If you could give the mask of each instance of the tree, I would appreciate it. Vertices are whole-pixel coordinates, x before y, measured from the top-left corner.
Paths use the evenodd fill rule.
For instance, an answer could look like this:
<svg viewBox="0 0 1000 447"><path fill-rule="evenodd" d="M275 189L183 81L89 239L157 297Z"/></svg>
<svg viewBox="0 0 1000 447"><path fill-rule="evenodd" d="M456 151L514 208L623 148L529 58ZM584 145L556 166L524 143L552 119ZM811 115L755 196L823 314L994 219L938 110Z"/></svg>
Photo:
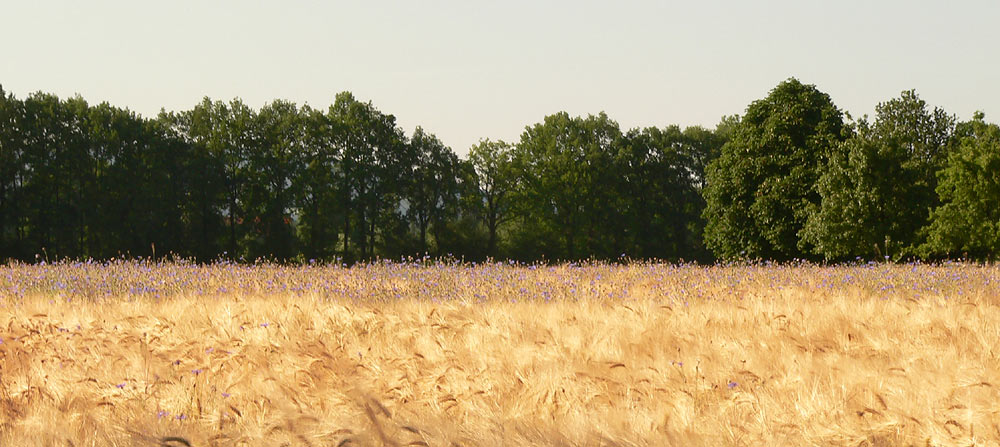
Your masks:
<svg viewBox="0 0 1000 447"><path fill-rule="evenodd" d="M513 146L503 141L493 141L485 139L470 148L469 159L475 174L475 183L478 194L474 207L488 233L487 247L486 252L488 256L497 256L497 246L500 227L511 220L514 216L512 209L514 204L511 198L511 193L516 187L515 183L516 179L512 166Z"/></svg>
<svg viewBox="0 0 1000 447"><path fill-rule="evenodd" d="M23 198L17 205L23 221L24 249L33 254L43 252L56 257L84 257L87 243L86 218L93 196L92 160L88 148L86 124L87 103L78 97L63 102L53 95L35 93L26 98L22 104L18 128L21 142L23 170L22 186Z"/></svg>
<svg viewBox="0 0 1000 447"><path fill-rule="evenodd" d="M192 110L180 113L161 112L156 119L156 124L162 131L165 139L161 151L166 153L171 165L176 167L172 169L171 183L180 189L180 210L184 227L184 241L176 252L183 256L190 256L202 262L207 262L218 258L225 249L226 241L232 233L232 219L227 223L223 213L227 206L226 196L225 171L222 159L217 156L219 151L209 151L212 129L210 109L214 104L206 99Z"/></svg>
<svg viewBox="0 0 1000 447"><path fill-rule="evenodd" d="M296 203L301 215L299 229L303 253L308 258L330 259L336 250L337 234L336 229L342 215L346 215L345 205L338 201L337 188L342 176L340 159L343 142L343 130L328 115L305 106L302 111L305 129L304 133L303 166L295 181L295 189L299 192Z"/></svg>
<svg viewBox="0 0 1000 447"><path fill-rule="evenodd" d="M616 192L624 201L623 211L626 217L629 244L624 252L631 256L642 258L679 259L706 258L701 241L701 214L704 207L700 193L704 180L704 166L721 147L712 131L697 127L690 127L682 131L679 126L669 126L662 129L656 128L634 129L627 133L619 155L620 189Z"/></svg>
<svg viewBox="0 0 1000 447"><path fill-rule="evenodd" d="M886 256L900 257L914 254L920 242L920 229L926 226L930 209L937 205L935 172L943 166L955 119L938 108L929 111L926 103L911 90L902 92L902 96L877 105L874 124L862 119L857 125L856 134L842 144L841 148L823 168L817 187L822 203L811 212L802 237L812 245L814 252L828 259L842 259L855 256L870 258Z"/></svg>
<svg viewBox="0 0 1000 447"><path fill-rule="evenodd" d="M344 238L344 256L351 260L353 256L348 244L352 238L357 242L359 255L364 258L375 258L378 229L381 221L390 224L398 218L404 187L410 175L409 168L413 166L413 155L402 131L396 124L395 116L380 113L371 103L358 102L348 91L338 94L328 113L331 120L344 130L340 188L341 199L350 212L344 214L343 230Z"/></svg>
<svg viewBox="0 0 1000 447"><path fill-rule="evenodd" d="M449 218L455 217L458 199L458 176L459 158L434 135L426 132L419 125L412 135L409 143L416 158L410 176L407 214L416 225L420 244L420 253L428 252L427 236L429 227L433 224L436 243L440 249L440 233Z"/></svg>
<svg viewBox="0 0 1000 447"><path fill-rule="evenodd" d="M282 260L294 257L296 240L293 220L297 182L304 160L306 138L304 134L306 129L302 114L294 103L279 100L267 104L253 116L252 133L252 143L249 148L247 213L250 229L248 257L255 258L271 256Z"/></svg>
<svg viewBox="0 0 1000 447"><path fill-rule="evenodd" d="M788 259L806 256L810 251L808 244L800 244L799 234L805 224L811 204L818 205L820 198L814 187L821 168L842 139L844 127L841 111L837 109L828 95L795 79L789 79L776 86L765 99L754 101L732 131L731 138L722 148L720 156L708 165L706 177L708 183L703 191L706 202L704 216L706 220L705 243L717 256L727 259L744 257L753 258Z"/></svg>
<svg viewBox="0 0 1000 447"><path fill-rule="evenodd" d="M248 153L253 143L253 111L239 100L235 99L228 104L220 101L214 101L206 97L190 111L184 112L181 118L183 133L195 147L197 151L205 153L212 162L203 166L219 170L206 175L220 179L224 219L228 232L226 244L228 256L237 258L246 255L244 240L247 231L245 207L246 203L246 186L249 181L249 160Z"/></svg>
<svg viewBox="0 0 1000 447"><path fill-rule="evenodd" d="M624 244L624 224L619 214L621 207L614 189L607 186L618 182L615 160L622 137L619 127L603 113L585 118L572 118L564 112L546 117L543 122L525 129L514 155L514 166L518 173L519 197L524 206L519 236L526 237L519 245L524 248L531 246L539 250L525 255L529 257L545 255L558 259L577 259L590 256L606 258L615 257Z"/></svg>
<svg viewBox="0 0 1000 447"><path fill-rule="evenodd" d="M708 165L720 155L721 148L728 141L727 126L732 125L726 120L732 120L732 117L724 117L715 130L704 128L700 126L693 126L685 128L682 133L681 142L677 147L687 164L686 169L694 186L700 191L704 189L707 184L706 172Z"/></svg>
<svg viewBox="0 0 1000 447"><path fill-rule="evenodd" d="M226 103L205 98L191 109L176 116L175 124L177 132L190 144L199 160L196 164L200 171L199 179L202 187L197 198L204 208L199 213L203 242L209 242L208 238L213 236L213 214L217 213L226 230L225 243L220 240L225 254L234 257L239 256L239 243L242 233L243 213L239 206L242 188L246 181L245 163L245 155L239 146L232 141L233 134L230 130L232 114ZM215 252L210 257L221 253Z"/></svg>
<svg viewBox="0 0 1000 447"><path fill-rule="evenodd" d="M146 227L149 232L143 241L143 250L147 248L159 255L173 254L188 257L196 255L195 247L200 251L216 250L216 245L208 243L203 247L197 247L200 240L192 222L197 209L201 206L193 196L199 194L197 177L200 172L197 162L198 156L190 145L180 137L167 121L158 116L154 119L142 121L144 140L142 144L142 165L145 172L146 201L143 205L148 223ZM148 244L155 243L155 250Z"/></svg>
<svg viewBox="0 0 1000 447"><path fill-rule="evenodd" d="M1000 126L984 122L985 115L979 111L971 121L960 124L956 130L957 148L951 152L944 167L937 175L939 182L936 190L941 203L931 214L927 240L921 247L921 252L927 256L952 256L961 255L979 259L996 260L1000 250L1000 192Z"/></svg>
<svg viewBox="0 0 1000 447"><path fill-rule="evenodd" d="M90 167L93 184L83 195L91 197L92 205L86 208L88 235L87 254L101 259L123 253L139 256L151 254L151 244L159 243L162 249L170 247L169 239L178 225L178 201L168 195L171 186L162 175L166 169L152 156L158 142L153 129L134 113L104 103L89 108L86 116Z"/></svg>
<svg viewBox="0 0 1000 447"><path fill-rule="evenodd" d="M25 256L22 245L23 234L21 222L20 208L16 204L21 203L25 200L21 196L21 183L25 174L24 169L22 139L18 136L21 132L18 126L21 119L21 103L13 95L6 93L0 85L0 263L8 257L17 258Z"/></svg>
<svg viewBox="0 0 1000 447"><path fill-rule="evenodd" d="M495 255L489 253L488 231L483 222L483 209L484 205L479 188L479 184L473 163L469 160L458 159L454 171L456 182L456 200L450 202L450 205L443 214L446 218L441 225L436 226L434 234L436 244L439 253L470 261L480 261Z"/></svg>

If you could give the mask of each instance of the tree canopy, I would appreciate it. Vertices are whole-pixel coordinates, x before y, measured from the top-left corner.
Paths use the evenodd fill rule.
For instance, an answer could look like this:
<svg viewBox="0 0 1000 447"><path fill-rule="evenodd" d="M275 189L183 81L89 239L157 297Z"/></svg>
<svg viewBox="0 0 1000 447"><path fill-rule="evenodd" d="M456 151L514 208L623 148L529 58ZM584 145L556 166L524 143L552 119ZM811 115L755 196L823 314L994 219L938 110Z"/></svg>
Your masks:
<svg viewBox="0 0 1000 447"><path fill-rule="evenodd" d="M840 259L855 256L871 259L887 256L897 258L915 254L921 238L921 230L928 224L929 211L939 203L935 192L937 171L943 167L955 120L938 107L931 111L913 90L903 92L901 96L878 105L874 122L870 123L864 118L857 123L855 134L843 143L823 167L817 187L822 202L810 215L803 236L813 247L814 252L828 259Z"/></svg>
<svg viewBox="0 0 1000 447"><path fill-rule="evenodd" d="M831 260L966 257L995 260L1000 249L1000 129L979 114L966 123L922 100L913 89L877 105L873 119L847 120L826 92L791 78L748 106L743 114L723 117L715 128L670 126L624 129L604 112L580 117L559 111L525 127L518 141L481 140L462 157L429 130L418 125L409 135L398 126L396 117L344 91L323 109L278 99L255 109L238 98L226 102L207 98L188 109L147 118L106 103L91 105L79 96L65 99L41 92L20 99L0 88L0 260L101 259L122 256L174 256L206 262L214 259L345 262L436 256L478 261L489 258L533 261L645 259L675 261L826 259Z"/></svg>
<svg viewBox="0 0 1000 447"><path fill-rule="evenodd" d="M821 169L844 137L843 114L834 104L829 96L813 86L791 78L775 87L766 98L753 102L732 132L719 157L708 166L705 193L706 206L704 214L706 220L705 241L708 247L719 256L726 259L747 258L787 259L808 257L810 250L807 242L800 239L799 234L805 225L811 206L819 205L820 197L815 187Z"/></svg>
<svg viewBox="0 0 1000 447"><path fill-rule="evenodd" d="M938 173L937 193L941 202L931 213L928 239L921 248L924 255L932 256L967 256L978 259L996 260L1000 252L1000 164L1000 126L984 122L985 115L978 112L971 121L959 125L955 133L957 147L948 156L943 168Z"/></svg>

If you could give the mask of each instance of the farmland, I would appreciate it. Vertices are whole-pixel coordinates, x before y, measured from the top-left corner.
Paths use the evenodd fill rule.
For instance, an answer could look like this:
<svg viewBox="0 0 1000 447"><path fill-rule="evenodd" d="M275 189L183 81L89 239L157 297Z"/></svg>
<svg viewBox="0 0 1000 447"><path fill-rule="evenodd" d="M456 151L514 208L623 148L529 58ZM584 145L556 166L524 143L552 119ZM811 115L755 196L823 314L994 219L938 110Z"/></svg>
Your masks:
<svg viewBox="0 0 1000 447"><path fill-rule="evenodd" d="M356 267L165 263L111 261L107 263L12 264L0 267L0 445L274 446L669 445L997 445L1000 440L1000 310L1000 267L969 264L742 265L570 264L553 266L516 264L378 263Z"/></svg>

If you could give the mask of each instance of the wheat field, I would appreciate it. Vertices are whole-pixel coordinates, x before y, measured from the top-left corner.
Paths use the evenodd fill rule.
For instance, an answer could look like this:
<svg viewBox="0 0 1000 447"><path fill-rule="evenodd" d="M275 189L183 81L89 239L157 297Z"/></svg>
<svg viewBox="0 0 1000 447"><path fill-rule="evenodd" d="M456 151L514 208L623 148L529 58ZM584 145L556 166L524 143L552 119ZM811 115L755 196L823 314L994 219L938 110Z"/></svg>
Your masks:
<svg viewBox="0 0 1000 447"><path fill-rule="evenodd" d="M12 264L0 267L0 446L700 446L705 445L1000 446L1000 267L966 264L917 265L861 264L829 267L810 265L559 265L384 263L353 267L117 262L103 263Z"/></svg>

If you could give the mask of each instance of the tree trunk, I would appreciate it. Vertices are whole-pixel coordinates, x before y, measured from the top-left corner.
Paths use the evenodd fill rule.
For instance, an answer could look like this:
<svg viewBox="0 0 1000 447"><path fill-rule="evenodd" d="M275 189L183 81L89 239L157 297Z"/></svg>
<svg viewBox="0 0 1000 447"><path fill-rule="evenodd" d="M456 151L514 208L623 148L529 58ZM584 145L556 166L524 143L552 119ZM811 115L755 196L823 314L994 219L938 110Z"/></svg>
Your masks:
<svg viewBox="0 0 1000 447"><path fill-rule="evenodd" d="M488 245L487 250L488 255L492 257L496 255L496 242L497 224L495 215L491 215L489 221L488 227L489 233Z"/></svg>
<svg viewBox="0 0 1000 447"><path fill-rule="evenodd" d="M418 217L419 224L420 228L420 234L421 252L426 253L427 249L426 237L428 224L428 219L422 217Z"/></svg>

